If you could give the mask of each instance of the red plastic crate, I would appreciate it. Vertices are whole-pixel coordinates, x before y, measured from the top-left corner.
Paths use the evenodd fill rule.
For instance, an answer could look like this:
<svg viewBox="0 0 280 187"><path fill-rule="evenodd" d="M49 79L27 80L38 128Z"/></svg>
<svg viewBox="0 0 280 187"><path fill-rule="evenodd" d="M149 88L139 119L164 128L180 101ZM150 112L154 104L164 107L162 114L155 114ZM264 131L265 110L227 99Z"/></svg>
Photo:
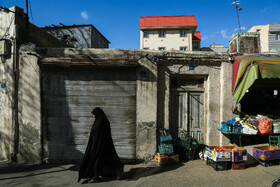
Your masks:
<svg viewBox="0 0 280 187"><path fill-rule="evenodd" d="M243 162L232 162L232 168L230 168L234 170L245 169L245 163Z"/></svg>

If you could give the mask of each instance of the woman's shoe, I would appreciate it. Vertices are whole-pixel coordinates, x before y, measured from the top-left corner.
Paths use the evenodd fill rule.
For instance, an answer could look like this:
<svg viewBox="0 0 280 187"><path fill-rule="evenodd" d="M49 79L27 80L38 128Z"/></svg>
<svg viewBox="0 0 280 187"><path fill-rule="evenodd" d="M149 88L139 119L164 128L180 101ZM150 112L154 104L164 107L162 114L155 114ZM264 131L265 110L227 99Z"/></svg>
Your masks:
<svg viewBox="0 0 280 187"><path fill-rule="evenodd" d="M99 183L99 180L97 179L92 178L86 183Z"/></svg>
<svg viewBox="0 0 280 187"><path fill-rule="evenodd" d="M123 168L117 168L116 172L117 178L117 180L121 180L123 177L124 173Z"/></svg>

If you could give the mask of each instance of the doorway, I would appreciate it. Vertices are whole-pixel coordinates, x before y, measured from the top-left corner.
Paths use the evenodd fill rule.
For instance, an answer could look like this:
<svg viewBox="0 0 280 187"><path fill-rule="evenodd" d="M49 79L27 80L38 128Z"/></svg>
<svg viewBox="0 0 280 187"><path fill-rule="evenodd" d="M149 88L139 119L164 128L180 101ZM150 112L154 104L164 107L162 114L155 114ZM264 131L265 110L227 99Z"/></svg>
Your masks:
<svg viewBox="0 0 280 187"><path fill-rule="evenodd" d="M204 141L204 78L194 78L186 77L188 78L180 77L171 77L170 88L170 120L169 122L171 131L176 137L180 131L187 131L189 135L190 135L194 138L199 141Z"/></svg>

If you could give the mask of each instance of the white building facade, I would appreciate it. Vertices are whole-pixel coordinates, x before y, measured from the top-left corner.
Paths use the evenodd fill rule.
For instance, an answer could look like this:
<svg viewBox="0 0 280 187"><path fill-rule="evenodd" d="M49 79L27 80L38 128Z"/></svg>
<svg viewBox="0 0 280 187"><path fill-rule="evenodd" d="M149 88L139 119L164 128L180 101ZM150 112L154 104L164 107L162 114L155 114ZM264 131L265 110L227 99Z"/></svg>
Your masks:
<svg viewBox="0 0 280 187"><path fill-rule="evenodd" d="M188 51L199 50L200 46L201 35L199 31L196 31L197 26L197 22L194 15L180 15L178 16L150 16L140 17L140 49L155 50L175 50Z"/></svg>
<svg viewBox="0 0 280 187"><path fill-rule="evenodd" d="M271 24L263 25L256 25L249 29L247 32L255 32L259 33L259 42L261 53L277 52L280 48L280 23L269 23Z"/></svg>

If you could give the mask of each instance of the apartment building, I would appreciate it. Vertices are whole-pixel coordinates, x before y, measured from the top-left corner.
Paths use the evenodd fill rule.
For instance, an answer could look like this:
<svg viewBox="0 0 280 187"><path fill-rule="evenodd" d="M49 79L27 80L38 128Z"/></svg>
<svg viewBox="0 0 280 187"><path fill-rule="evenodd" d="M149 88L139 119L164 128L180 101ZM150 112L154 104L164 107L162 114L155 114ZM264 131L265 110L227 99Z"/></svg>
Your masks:
<svg viewBox="0 0 280 187"><path fill-rule="evenodd" d="M270 23L266 25L256 25L249 29L247 32L255 32L259 34L259 41L260 49L262 53L275 52L277 52L280 48L280 23Z"/></svg>
<svg viewBox="0 0 280 187"><path fill-rule="evenodd" d="M140 49L159 50L175 50L188 51L199 50L200 48L201 35L200 31L196 31L198 25L196 19L194 15L174 15L172 16L148 16L140 17Z"/></svg>

